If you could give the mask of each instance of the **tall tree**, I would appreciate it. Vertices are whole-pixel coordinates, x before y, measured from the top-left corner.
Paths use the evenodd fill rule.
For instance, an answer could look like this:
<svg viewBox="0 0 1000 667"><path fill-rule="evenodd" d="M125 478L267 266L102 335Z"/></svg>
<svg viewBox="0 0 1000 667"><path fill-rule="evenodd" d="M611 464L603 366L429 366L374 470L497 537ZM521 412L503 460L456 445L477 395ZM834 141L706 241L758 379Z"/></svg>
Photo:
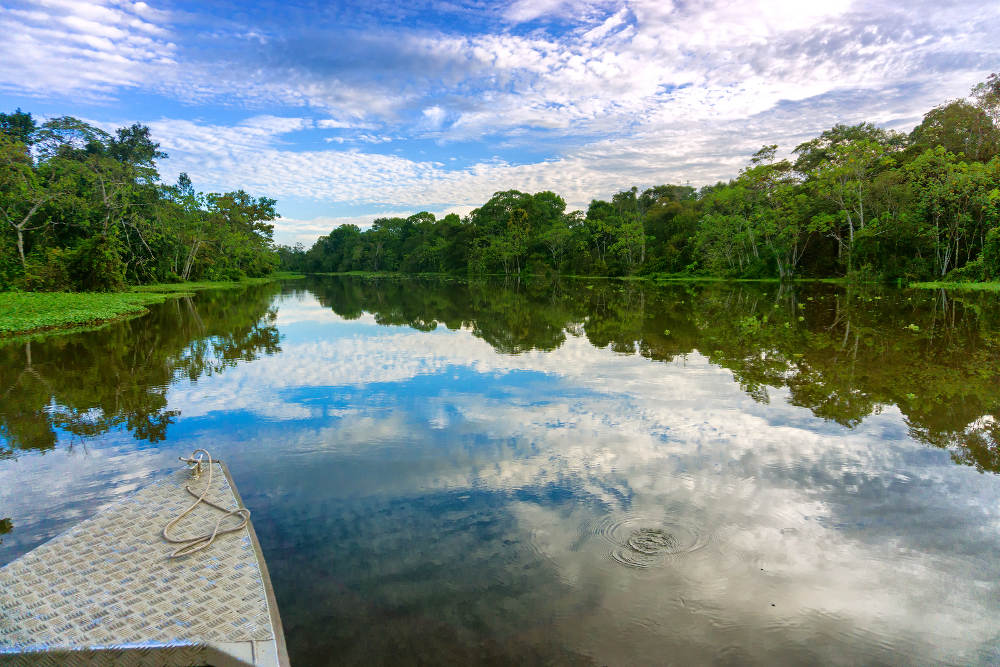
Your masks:
<svg viewBox="0 0 1000 667"><path fill-rule="evenodd" d="M915 151L919 152L941 146L951 153L964 155L968 159L976 161L987 161L1000 152L1000 130L996 127L992 118L980 107L960 99L934 108L925 115L922 123L915 128L911 134L911 141Z"/></svg>
<svg viewBox="0 0 1000 667"><path fill-rule="evenodd" d="M9 139L15 142L19 142L30 146L34 141L34 135L37 128L36 123L30 113L23 112L20 108L11 113L0 113L0 134L4 135Z"/></svg>
<svg viewBox="0 0 1000 667"><path fill-rule="evenodd" d="M893 164L893 160L888 154L886 146L868 139L837 144L825 152L825 156L808 176L813 195L833 203L833 211L816 217L813 222L814 226L825 231L837 241L838 258L844 262L848 273L852 271L856 235L865 229L870 217L871 186L876 175Z"/></svg>
<svg viewBox="0 0 1000 667"><path fill-rule="evenodd" d="M0 214L16 235L16 246L22 267L26 267L26 238L29 233L45 229L54 223L51 208L66 199L71 189L67 176L67 165L58 161L47 163L36 169L25 144L0 135Z"/></svg>

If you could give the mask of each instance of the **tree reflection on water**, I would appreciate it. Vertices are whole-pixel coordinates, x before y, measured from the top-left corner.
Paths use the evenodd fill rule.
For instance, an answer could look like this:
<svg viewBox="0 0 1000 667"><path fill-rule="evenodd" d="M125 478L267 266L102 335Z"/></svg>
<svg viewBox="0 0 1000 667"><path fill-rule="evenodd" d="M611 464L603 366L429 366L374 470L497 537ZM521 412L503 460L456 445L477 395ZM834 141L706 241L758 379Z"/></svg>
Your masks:
<svg viewBox="0 0 1000 667"><path fill-rule="evenodd" d="M995 295L895 290L873 286L685 283L664 285L598 280L463 281L440 279L313 278L301 285L340 316L351 320L369 311L379 324L408 326L421 331L466 328L502 354L556 350L571 336L584 336L593 346L667 362L697 352L732 372L734 381L757 402L769 403L774 388L787 389L791 403L851 429L891 405L900 410L914 439L949 451L956 462L984 471L1000 472L1000 303ZM274 299L280 288L274 284L172 300L146 316L92 331L10 343L0 348L0 457L12 457L20 450L53 449L62 430L79 443L122 426L138 440L160 442L179 413L168 406L167 387L181 378L194 380L280 351Z"/></svg>
<svg viewBox="0 0 1000 667"><path fill-rule="evenodd" d="M19 450L49 450L58 443L57 430L70 434L73 442L81 442L124 426L138 441L161 442L179 413L168 406L167 388L182 376L192 380L221 372L229 367L280 351L273 299L279 288L272 284L231 292L205 292L194 298L175 299L153 309L148 315L95 330L10 343L0 348L0 437L0 458L14 457Z"/></svg>
<svg viewBox="0 0 1000 667"><path fill-rule="evenodd" d="M899 407L914 439L948 450L956 462L984 471L1000 472L1000 317L1000 300L993 294L952 295L943 291L897 290L868 285L844 288L823 284L741 284L691 283L654 286L640 283L588 280L465 282L434 279L339 279L312 280L307 287L327 306L346 319L370 312L380 324L409 326L419 330L466 327L501 353L514 354L534 349L546 351L560 347L569 335L582 335L595 346L666 362L697 351L731 372L743 390L762 404L770 401L770 388L787 388L792 404L810 409L815 415L850 428L889 406Z"/></svg>

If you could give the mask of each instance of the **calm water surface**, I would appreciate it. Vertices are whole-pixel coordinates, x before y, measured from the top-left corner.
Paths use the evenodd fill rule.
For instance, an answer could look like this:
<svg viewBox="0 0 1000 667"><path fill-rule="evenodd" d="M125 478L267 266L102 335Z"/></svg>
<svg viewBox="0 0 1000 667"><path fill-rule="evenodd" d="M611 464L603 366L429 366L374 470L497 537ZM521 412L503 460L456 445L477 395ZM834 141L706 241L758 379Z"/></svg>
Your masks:
<svg viewBox="0 0 1000 667"><path fill-rule="evenodd" d="M0 343L0 564L8 562L177 465L176 457L201 446L228 462L256 526L272 574L293 664L443 664L938 663L997 663L1000 655L1000 307L997 296L890 290L707 284L658 287L606 281L517 284L315 278L171 301L143 317L88 332Z"/></svg>

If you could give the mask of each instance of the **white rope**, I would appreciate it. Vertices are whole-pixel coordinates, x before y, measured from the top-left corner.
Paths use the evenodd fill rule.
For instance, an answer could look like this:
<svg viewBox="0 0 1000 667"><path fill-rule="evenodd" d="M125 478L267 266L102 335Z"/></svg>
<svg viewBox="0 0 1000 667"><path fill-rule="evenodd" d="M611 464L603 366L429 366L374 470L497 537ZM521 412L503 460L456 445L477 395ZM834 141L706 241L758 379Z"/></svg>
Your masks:
<svg viewBox="0 0 1000 667"><path fill-rule="evenodd" d="M168 558L178 558L190 555L198 551L208 548L214 541L217 536L242 530L248 524L250 516L249 510L245 508L231 510L211 502L205 498L211 488L213 476L213 462L209 453L202 448L194 451L190 457L179 457L180 461L187 463L195 479L200 478L203 462L207 462L208 469L207 482L204 489L200 494L193 491L189 485L185 485L185 490L197 499L192 504L163 528L162 535L165 540L171 543L183 545L170 554ZM197 537L180 538L169 536L169 531L187 515L195 509L201 502L225 513L217 521L211 532ZM238 526L220 531L221 523L231 516L238 516L243 518Z"/></svg>

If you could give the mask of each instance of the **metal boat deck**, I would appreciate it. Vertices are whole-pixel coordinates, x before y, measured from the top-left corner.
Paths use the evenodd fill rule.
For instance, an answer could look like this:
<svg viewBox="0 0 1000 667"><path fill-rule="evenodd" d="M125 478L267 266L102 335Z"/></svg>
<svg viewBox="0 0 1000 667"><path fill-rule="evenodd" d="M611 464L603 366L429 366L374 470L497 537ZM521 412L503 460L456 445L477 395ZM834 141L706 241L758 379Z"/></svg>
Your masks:
<svg viewBox="0 0 1000 667"><path fill-rule="evenodd" d="M127 497L0 569L0 665L42 664L187 665L255 665L282 666L288 664L281 625L267 570L251 523L238 532L220 535L210 548L176 560L168 557L175 547L161 537L163 526L191 505L192 497L184 488L187 483L201 491L206 480L192 482L189 470L180 470ZM215 461L211 487L205 499L228 509L244 507L225 465ZM202 503L177 526L175 533L194 537L211 531L221 513Z"/></svg>

